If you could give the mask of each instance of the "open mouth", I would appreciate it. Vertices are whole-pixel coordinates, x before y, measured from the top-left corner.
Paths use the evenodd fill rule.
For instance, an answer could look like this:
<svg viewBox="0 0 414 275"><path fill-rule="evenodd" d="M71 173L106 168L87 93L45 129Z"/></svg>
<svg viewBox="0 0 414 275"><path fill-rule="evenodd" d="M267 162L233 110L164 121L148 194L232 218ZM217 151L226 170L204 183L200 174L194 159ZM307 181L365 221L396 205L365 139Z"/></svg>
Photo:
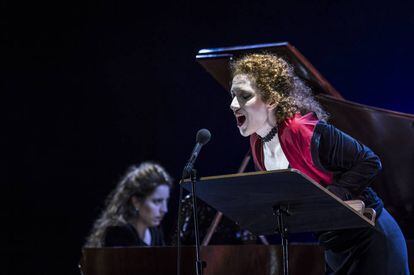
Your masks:
<svg viewBox="0 0 414 275"><path fill-rule="evenodd" d="M243 125L246 119L247 118L243 115L239 116L236 117L237 121L237 126L239 126Z"/></svg>

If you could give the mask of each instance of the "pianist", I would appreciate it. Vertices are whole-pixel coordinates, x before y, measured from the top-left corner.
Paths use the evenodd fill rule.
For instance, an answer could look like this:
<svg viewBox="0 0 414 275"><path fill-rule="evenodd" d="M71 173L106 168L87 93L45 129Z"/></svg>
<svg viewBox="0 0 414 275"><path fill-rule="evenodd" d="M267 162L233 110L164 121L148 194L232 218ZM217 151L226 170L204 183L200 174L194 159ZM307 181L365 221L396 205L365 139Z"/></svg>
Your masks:
<svg viewBox="0 0 414 275"><path fill-rule="evenodd" d="M160 246L164 245L164 241L162 233L159 227L164 215L168 212L167 205L170 194L170 190L172 183L171 177L160 165L148 162L144 162L137 166L131 167L107 198L104 210L94 224L90 235L87 239L85 247L103 247L126 246Z"/></svg>
<svg viewBox="0 0 414 275"><path fill-rule="evenodd" d="M356 140L326 122L328 116L312 95L310 90L294 73L293 69L286 61L272 54L251 54L232 62L231 109L236 117L237 125L242 136L249 137L254 161L258 170L270 170L292 168L299 170L344 200L357 199L363 200L366 206L377 210L376 229L368 228L319 233L319 241L325 248L325 255L327 266L327 273L342 274L408 274L407 251L405 241L399 226L383 206L382 201L369 186L381 168L380 160L371 150Z"/></svg>

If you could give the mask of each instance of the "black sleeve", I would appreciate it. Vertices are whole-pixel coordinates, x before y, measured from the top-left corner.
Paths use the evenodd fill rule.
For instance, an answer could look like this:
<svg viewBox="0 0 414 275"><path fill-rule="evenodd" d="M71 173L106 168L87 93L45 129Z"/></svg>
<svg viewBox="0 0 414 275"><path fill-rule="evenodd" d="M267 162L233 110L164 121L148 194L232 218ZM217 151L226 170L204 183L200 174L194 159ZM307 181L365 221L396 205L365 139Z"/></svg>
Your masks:
<svg viewBox="0 0 414 275"><path fill-rule="evenodd" d="M135 236L128 227L124 226L110 226L105 230L104 245L105 247L128 246L133 246L137 245L137 241Z"/></svg>
<svg viewBox="0 0 414 275"><path fill-rule="evenodd" d="M316 163L323 168L334 173L334 179L332 184L326 188L344 200L351 199L359 196L364 189L370 185L375 177L381 169L381 163L377 155L374 154L372 150L355 139L331 125L324 122L319 122L316 127L312 143L312 155Z"/></svg>

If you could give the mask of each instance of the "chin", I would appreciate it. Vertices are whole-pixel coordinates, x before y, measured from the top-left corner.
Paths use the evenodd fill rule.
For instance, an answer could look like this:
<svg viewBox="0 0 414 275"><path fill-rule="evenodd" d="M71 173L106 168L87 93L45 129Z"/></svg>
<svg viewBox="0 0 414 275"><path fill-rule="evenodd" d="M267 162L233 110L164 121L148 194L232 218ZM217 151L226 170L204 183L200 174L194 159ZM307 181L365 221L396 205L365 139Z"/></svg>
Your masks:
<svg viewBox="0 0 414 275"><path fill-rule="evenodd" d="M248 129L245 129L239 128L240 133L243 137L247 137L251 135L253 133L250 133L246 130Z"/></svg>
<svg viewBox="0 0 414 275"><path fill-rule="evenodd" d="M160 225L161 222L153 222L151 226L151 227L155 227Z"/></svg>

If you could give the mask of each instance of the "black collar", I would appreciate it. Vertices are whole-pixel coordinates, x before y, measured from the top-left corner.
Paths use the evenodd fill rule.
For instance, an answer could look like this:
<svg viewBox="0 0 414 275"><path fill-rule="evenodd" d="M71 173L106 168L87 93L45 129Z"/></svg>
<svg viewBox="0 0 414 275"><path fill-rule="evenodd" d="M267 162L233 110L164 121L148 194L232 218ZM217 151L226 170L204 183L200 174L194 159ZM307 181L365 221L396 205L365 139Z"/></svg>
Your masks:
<svg viewBox="0 0 414 275"><path fill-rule="evenodd" d="M264 143L268 142L274 138L274 137L277 133L278 132L277 127L273 127L275 128L272 128L270 132L264 137L261 137L262 142Z"/></svg>

